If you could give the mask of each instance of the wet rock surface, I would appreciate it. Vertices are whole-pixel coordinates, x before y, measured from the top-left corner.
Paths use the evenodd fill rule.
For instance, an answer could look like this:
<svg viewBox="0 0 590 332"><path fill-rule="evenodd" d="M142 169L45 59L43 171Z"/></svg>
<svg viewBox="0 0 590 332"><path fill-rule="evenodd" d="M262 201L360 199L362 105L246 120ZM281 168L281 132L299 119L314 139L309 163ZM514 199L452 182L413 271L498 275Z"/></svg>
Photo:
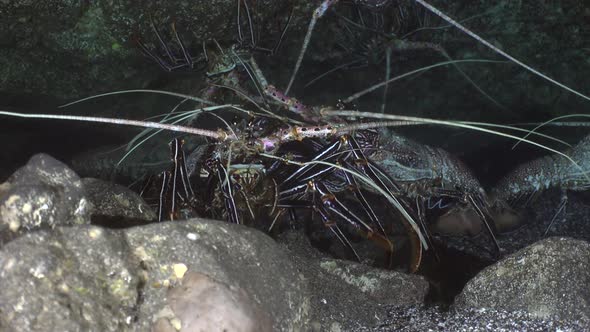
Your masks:
<svg viewBox="0 0 590 332"><path fill-rule="evenodd" d="M89 178L84 178L81 181L86 194L95 207L95 212L92 216L92 224L107 226L114 228L121 227L127 227L152 222L157 220L157 216L149 205L137 194L126 187L97 179Z"/></svg>
<svg viewBox="0 0 590 332"><path fill-rule="evenodd" d="M470 279L447 311L435 306L437 293L449 293L424 269L425 277L332 258L314 248L300 229L280 234L276 242L262 232L242 226L203 219L147 224L156 217L141 198L126 188L97 179L81 179L65 165L47 155L41 154L33 157L29 163L13 174L1 188L3 201L1 218L6 218L5 211L24 211L18 200L6 198L6 193L16 193L41 187L53 194L54 213L37 219L42 221L7 239L0 250L0 328L18 331L75 330L118 331L122 330L185 331L225 329L234 331L289 331L295 329L318 331L403 331L477 329L542 331L547 330L582 331L590 326L590 295L585 286L589 283L590 245L587 241L558 237L549 238L529 245L489 266ZM92 209L76 220L75 208L82 197ZM31 214L8 214L14 223L26 226ZM370 246L361 246L363 256L374 254ZM563 231L566 220L552 228L553 232ZM75 220L103 226L78 225ZM534 237L526 237L520 245L525 246ZM547 228L543 223L529 231ZM574 199L570 202L574 208L581 203ZM448 268L461 269L460 263ZM448 258L438 263L450 264ZM573 209L567 216L576 215ZM423 264L437 264L427 260Z"/></svg>
<svg viewBox="0 0 590 332"><path fill-rule="evenodd" d="M27 231L42 228L51 228L55 226L89 224L91 215L94 209L84 190L81 179L63 163L46 154L39 154L32 157L26 165L19 169L4 183L0 187L0 238L5 242Z"/></svg>
<svg viewBox="0 0 590 332"><path fill-rule="evenodd" d="M299 232L290 232L280 237L279 242L286 245L298 269L305 277L308 282L310 293L310 309L311 321L308 329L316 331L323 331L352 330L364 326L371 326L377 324L386 316L386 306L394 306L414 305L423 303L429 288L428 283L423 277L396 271L380 269L354 262L339 260L324 256L309 244L309 240Z"/></svg>
<svg viewBox="0 0 590 332"><path fill-rule="evenodd" d="M142 284L141 276L135 272L137 264L130 255L122 256L127 248L124 238L111 231L87 226L79 226L68 228L59 227L51 231L41 231L27 234L5 245L0 251L0 276L2 288L0 292L0 327L5 330L16 331L71 331L85 329L112 331L122 330L132 321L137 303L140 297L137 291Z"/></svg>
<svg viewBox="0 0 590 332"><path fill-rule="evenodd" d="M159 68L144 59L135 40L141 38L145 43L156 39L150 24L150 17L159 29L169 32L169 26L173 21L189 48L215 38L222 41L237 41L236 12L236 1L230 0L202 1L153 1L142 3L127 1L118 2L106 1L74 1L50 0L41 2L16 0L0 1L0 75L2 79L0 88L3 92L21 94L51 95L59 99L79 98L95 93L133 87L138 88L159 76ZM250 8L257 22L265 22L269 27L271 18L288 16L290 10L280 1L257 1L257 5ZM295 5L293 25L301 27L306 25L311 12L310 3L299 1ZM201 51L200 46L195 48L195 58ZM173 40L172 35L165 34L165 40ZM276 25L272 25L272 31L276 31Z"/></svg>
<svg viewBox="0 0 590 332"><path fill-rule="evenodd" d="M161 312L163 317L159 317L152 331L177 331L178 326L187 331L259 331L264 332L273 330L272 326L271 313L265 312L241 289L218 282L203 274L189 271L179 286L171 289L167 295L167 302L171 312Z"/></svg>
<svg viewBox="0 0 590 332"><path fill-rule="evenodd" d="M121 228L156 221L157 217L151 207L147 205L139 195L125 187L101 180L89 178L81 178L65 164L46 154L37 154L31 158L27 164L19 169L4 183L0 185L0 244L5 243L24 233L39 229L50 229L58 226L92 224L101 225L116 228Z"/></svg>
<svg viewBox="0 0 590 332"><path fill-rule="evenodd" d="M519 251L480 272L477 276L470 280L455 301L454 307L465 310L471 308L492 308L501 310L524 311L535 317L543 319L551 317L578 322L590 327L590 291L587 286L590 281L590 271L588 267L590 263L590 245L587 241L574 240L569 238L553 237L538 242Z"/></svg>
<svg viewBox="0 0 590 332"><path fill-rule="evenodd" d="M267 236L254 230L217 221L193 220L185 222L162 223L122 230L110 230L92 226L78 226L30 233L5 245L0 251L0 299L1 327L15 331L84 330L107 331L135 330L144 331L152 328L161 331L185 326L184 331L207 329L218 322L227 327L240 326L244 331L267 330L299 330L307 320L309 308L304 280L291 263L287 255ZM228 302L228 306L221 310L219 301ZM225 312L229 317L219 317ZM199 295L198 300L190 295Z"/></svg>
<svg viewBox="0 0 590 332"><path fill-rule="evenodd" d="M553 249L552 256L567 268L566 280L552 279L547 283L510 276L519 268L507 265L522 258L508 258L486 269L469 283L451 310L422 306L429 286L423 277L392 271L376 269L356 263L327 258L311 247L299 233L289 233L279 240L287 250L260 232L236 225L199 219L189 221L162 223L122 230L112 230L91 226L59 227L53 230L29 233L4 246L0 251L0 279L1 327L17 331L69 330L83 328L90 330L121 330L188 331L222 326L239 331L291 330L298 327L308 330L393 331L453 331L458 329L511 331L516 330L539 331L559 329L566 331L582 331L589 326L584 307L584 286L588 280L577 278L578 273L568 263L568 252L579 258L589 255L573 247L588 248L588 243L565 239L550 239L525 249L539 255ZM538 312L511 302L542 303L548 299L553 302L543 308L556 308L562 312ZM536 285L534 291L547 295L538 299L526 295L527 285ZM544 273L560 274L558 266L544 267ZM536 276L541 274L526 264L522 269ZM585 263L573 261L583 275ZM495 280L503 277L513 288ZM566 252L556 249L555 243L561 243ZM475 292L473 284L483 285ZM505 271L498 278L498 270ZM496 278L485 278L489 274Z"/></svg>

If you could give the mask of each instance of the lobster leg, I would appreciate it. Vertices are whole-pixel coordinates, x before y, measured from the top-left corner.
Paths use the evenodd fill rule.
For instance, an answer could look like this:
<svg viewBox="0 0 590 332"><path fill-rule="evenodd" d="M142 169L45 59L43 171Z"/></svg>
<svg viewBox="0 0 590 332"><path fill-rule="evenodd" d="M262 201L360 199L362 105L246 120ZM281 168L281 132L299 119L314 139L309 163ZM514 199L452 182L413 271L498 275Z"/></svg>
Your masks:
<svg viewBox="0 0 590 332"><path fill-rule="evenodd" d="M240 219L238 213L237 207L235 203L234 194L232 191L232 182L227 170L222 166L220 161L217 161L217 173L220 189L223 194L225 207L228 215L227 217L229 222L233 223L240 224Z"/></svg>
<svg viewBox="0 0 590 332"><path fill-rule="evenodd" d="M184 43L180 37L177 31L174 23L173 22L171 26L175 38L177 43L179 46L185 61L185 65L192 69L194 65L193 59L189 53Z"/></svg>
<svg viewBox="0 0 590 332"><path fill-rule="evenodd" d="M349 187L357 198L365 210L366 213L369 217L373 223L379 225L384 235L385 231L382 225L379 221L375 213L362 193L359 189L358 183L355 178L348 173L345 172L345 176L349 185ZM417 201L416 203L418 220L419 220L422 229L426 230L424 223L423 204L421 206ZM431 246L431 242L427 232L426 235L426 239ZM407 208L409 212L411 210L408 205L404 200L404 204Z"/></svg>
<svg viewBox="0 0 590 332"><path fill-rule="evenodd" d="M359 262L361 261L360 257L350 242L345 235L331 217L329 212L325 210L324 203L320 200L316 196L314 192L313 207L314 211L319 214L324 224L339 240L344 246L349 248Z"/></svg>
<svg viewBox="0 0 590 332"><path fill-rule="evenodd" d="M340 216L344 220L345 220L354 227L359 230L364 229L369 235L374 233L373 229L360 218L347 208L341 201L337 199L336 195L329 190L326 185L320 182L311 181L310 185L310 189L317 192L321 195L321 199L324 205L330 211Z"/></svg>
<svg viewBox="0 0 590 332"><path fill-rule="evenodd" d="M154 34L158 40L160 47L164 54L163 56L158 55L142 42L138 38L137 43L143 53L150 58L166 71L170 72L189 67L187 68L194 69L195 64L202 61L202 57L193 57L191 55L177 31L174 24L172 24L172 32L181 54L180 57L175 55L173 49L164 40L164 39L151 18L150 19L150 24Z"/></svg>
<svg viewBox="0 0 590 332"><path fill-rule="evenodd" d="M160 46L164 52L168 60L166 60L150 51L148 47L144 44L138 41L138 44L142 50L147 56L151 58L157 63L165 70L169 72L186 67L179 59L174 56L172 51L166 42L165 42L156 26L150 17L150 24L155 36L158 39Z"/></svg>
<svg viewBox="0 0 590 332"><path fill-rule="evenodd" d="M336 141L317 152L316 156L287 177L281 184L282 189L279 194L281 203L286 199L301 198L309 191L320 194L325 211L330 213L347 222L365 237L372 240L389 252L393 252L393 246L385 235L385 231L374 211L360 190L355 176L349 172L360 173L366 181L370 181L382 191L391 195L390 199L398 203L393 205L398 209L403 209L404 217L411 218L411 206L400 196L401 190L390 178L388 186L384 181L377 167L370 162L363 153L363 149L350 135L343 135ZM420 264L422 257L422 241L417 232L421 232L420 226L404 224L408 229L412 246L412 257L410 269L415 272ZM346 188L350 189L370 220L370 224L366 223L342 202L334 193ZM379 225L377 231L372 225ZM313 162L321 160L322 164ZM323 220L328 217L322 216Z"/></svg>
<svg viewBox="0 0 590 332"><path fill-rule="evenodd" d="M344 171L344 175L349 186L349 188L354 194L357 199L361 204L367 215L373 224L378 224L384 235L385 231L376 214L360 190L357 182L355 178L350 174Z"/></svg>
<svg viewBox="0 0 590 332"><path fill-rule="evenodd" d="M240 44L243 43L243 35L241 29L241 16L240 14L242 1L244 5L248 22L249 31L251 40L250 43L250 47L254 48L256 44L254 30L252 21L249 8L246 0L238 0L238 15L237 13L238 22L237 27L238 25L238 40Z"/></svg>
<svg viewBox="0 0 590 332"><path fill-rule="evenodd" d="M391 179L380 171L364 154L363 150L353 136L344 136L349 138L345 140L356 160L357 167L376 184L384 190L394 199L398 202L397 209L405 209L406 214L411 215L411 209L405 199L401 198L401 190L397 184ZM404 222L404 225L407 229L410 236L410 241L412 242L413 254L410 270L414 272L419 268L422 258L423 247L422 240L417 232L419 232L419 229L415 229L407 222ZM385 184L383 177L388 180L389 186ZM423 220L419 222L423 225ZM402 219L406 221L406 217Z"/></svg>
<svg viewBox="0 0 590 332"><path fill-rule="evenodd" d="M279 207L285 207L286 199L295 199L300 198L309 192L313 193L312 206L313 211L319 214L325 224L329 227L337 225L331 216L337 217L338 220L343 220L354 228L358 232L366 238L372 240L381 247L385 248L392 258L393 246L384 233L382 226L378 232L348 208L324 182L327 176L326 173L332 173L338 170L336 167L322 166L324 167L318 167L312 172L312 168L308 168L297 177L291 177L289 182L293 184L290 188L284 189L280 192ZM357 187L356 193L359 200L365 209L369 209L370 220L375 224L380 225L376 216L360 192ZM331 228L331 231L338 237L341 242L354 251L354 250L339 228ZM317 156L326 156L331 159L331 154L323 153L327 151L323 151ZM334 145L326 149L332 153L337 150L332 148ZM281 184L284 186L285 182Z"/></svg>
<svg viewBox="0 0 590 332"><path fill-rule="evenodd" d="M497 241L495 234L495 227L493 223L494 222L490 222L488 217L490 214L486 207L486 203L481 199L473 195L466 195L470 205L473 207L485 226L491 238L498 253L502 251Z"/></svg>
<svg viewBox="0 0 590 332"><path fill-rule="evenodd" d="M150 58L155 62L163 69L166 71L170 72L184 67L183 65L174 65L166 61L159 56L155 54L142 42L138 39L137 44L141 49L144 54Z"/></svg>
<svg viewBox="0 0 590 332"><path fill-rule="evenodd" d="M185 160L186 160L185 154L183 149L184 141L180 139L176 138L170 143L171 154L172 160L174 164L174 178L179 177L181 182L183 191L183 195L180 195L181 199L188 201L190 198L195 196L192 186L190 182L187 169Z"/></svg>
<svg viewBox="0 0 590 332"><path fill-rule="evenodd" d="M564 220L566 216L566 210L568 199L567 192L564 188L562 191L561 200L556 212L555 213L545 231L543 235L545 238L551 229L558 216L563 212L564 214Z"/></svg>
<svg viewBox="0 0 590 332"><path fill-rule="evenodd" d="M383 234L377 232L349 209L338 199L336 195L329 190L322 182L314 182L312 181L310 185L310 190L319 194L319 199L316 198L314 206L318 212L317 207L321 204L323 212L327 211L337 216L351 225L362 235L366 238L374 242L388 252L391 259L393 251L393 245L389 239ZM347 239L348 246L352 249L352 247ZM323 214L321 219L324 219Z"/></svg>
<svg viewBox="0 0 590 332"><path fill-rule="evenodd" d="M190 183L185 161L185 155L182 147L184 142L180 138L176 138L169 143L170 147L172 166L169 170L162 173L162 177L159 194L158 211L158 217L159 221L179 219L181 207L191 207L191 202L194 198L195 194Z"/></svg>
<svg viewBox="0 0 590 332"><path fill-rule="evenodd" d="M290 183L296 182L291 188L281 191L281 198L293 197L306 191L316 192L320 194L320 200L325 210L335 216L351 225L362 236L374 242L380 247L384 248L389 253L390 260L393 256L393 244L385 235L385 231L376 214L363 195L355 178L349 173L341 170L337 166L314 165L307 164L308 168L300 172L299 176L290 177ZM360 217L350 210L326 184L327 178L333 174L341 182L351 190L367 215L370 222L369 225ZM340 156L342 159L338 161L343 167L352 170L356 168L349 159L353 157L348 145L342 143L346 142L345 137L322 151L315 159L320 156L327 160ZM420 248L418 251L414 249L410 267L411 271L416 271L421 260L421 247L412 237L413 248ZM378 225L378 229L374 229L373 225ZM316 166L313 172L311 166ZM315 201L315 205L320 204ZM342 187L337 184L336 187Z"/></svg>
<svg viewBox="0 0 590 332"><path fill-rule="evenodd" d="M282 44L282 42L286 34L292 19L294 9L292 8L286 22L284 27L281 32L281 34L277 42L271 51L271 54L276 54L277 52L280 48Z"/></svg>
<svg viewBox="0 0 590 332"><path fill-rule="evenodd" d="M434 248L430 232L426 226L425 200L424 197L417 196L415 200L417 219L424 233L424 236L428 244L433 250L435 258L439 261L439 257L437 252Z"/></svg>
<svg viewBox="0 0 590 332"><path fill-rule="evenodd" d="M464 202L471 206L478 216L486 228L491 240L493 241L495 249L498 253L502 251L495 235L496 233L495 224L493 223L490 212L488 211L487 204L484 198L479 196L478 194L466 193L462 193L455 190L442 189L440 188L436 190L436 196L441 197L449 197L459 201Z"/></svg>
<svg viewBox="0 0 590 332"><path fill-rule="evenodd" d="M302 177L313 169L326 166L310 163L302 167L301 167L291 174L288 178L283 181L283 184L288 184L294 181L300 182L301 177ZM336 152L340 149L341 145L340 139L326 147L317 154L311 161L327 160ZM318 175L314 173L312 177ZM310 179L310 176L306 177Z"/></svg>
<svg viewBox="0 0 590 332"><path fill-rule="evenodd" d="M172 202L172 208L174 205L174 194L170 197L168 196L170 173L169 171L164 171L162 174L162 179L159 197L158 212L158 221L173 220L173 214L166 212L172 209L167 207L168 202Z"/></svg>

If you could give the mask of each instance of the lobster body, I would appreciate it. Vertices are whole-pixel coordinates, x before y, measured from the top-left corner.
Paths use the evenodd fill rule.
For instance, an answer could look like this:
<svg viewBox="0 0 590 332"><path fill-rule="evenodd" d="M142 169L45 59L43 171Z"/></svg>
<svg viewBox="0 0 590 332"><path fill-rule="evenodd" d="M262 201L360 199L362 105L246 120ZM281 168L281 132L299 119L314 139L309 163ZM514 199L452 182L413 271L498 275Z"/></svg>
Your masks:
<svg viewBox="0 0 590 332"><path fill-rule="evenodd" d="M383 170L388 176L401 185L402 194L416 203L416 209L427 233L431 231L444 235L457 236L474 236L486 229L498 252L500 248L495 237L495 227L489 212L488 196L478 180L473 173L463 162L443 149L429 146L411 140L390 131L382 131L380 138L381 146L371 157ZM425 210L436 208L448 210L433 223L427 227Z"/></svg>
<svg viewBox="0 0 590 332"><path fill-rule="evenodd" d="M552 188L558 188L566 190L582 191L590 188L590 177L587 173L590 168L590 135L585 137L568 152L571 160L559 155L550 155L533 160L519 166L504 177L498 183L492 190L492 196L496 202L507 202L512 208L523 198L538 192Z"/></svg>
<svg viewBox="0 0 590 332"><path fill-rule="evenodd" d="M404 137L391 131L382 130L380 137L380 148L372 156L382 169L396 181L415 186L420 184L424 195L436 195L438 190L446 190L457 191L469 195L486 196L485 191L471 170L460 160L443 149L422 144Z"/></svg>

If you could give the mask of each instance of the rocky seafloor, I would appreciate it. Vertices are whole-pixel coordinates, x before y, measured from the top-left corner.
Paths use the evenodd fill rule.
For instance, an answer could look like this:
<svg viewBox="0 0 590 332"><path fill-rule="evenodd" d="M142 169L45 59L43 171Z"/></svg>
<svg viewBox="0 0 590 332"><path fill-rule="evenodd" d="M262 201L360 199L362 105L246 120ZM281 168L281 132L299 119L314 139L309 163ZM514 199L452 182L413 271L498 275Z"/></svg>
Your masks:
<svg viewBox="0 0 590 332"><path fill-rule="evenodd" d="M78 177L74 171L48 155L39 154L14 173L0 188L0 331L376 331L582 331L590 328L590 269L590 244L584 240L556 236L545 238L507 255L477 273L447 306L428 299L434 285L429 277L373 267L359 263L332 258L311 246L307 237L299 231L284 232L276 240L255 229L220 221L199 219L154 223L155 215L139 196L126 188L100 180Z"/></svg>

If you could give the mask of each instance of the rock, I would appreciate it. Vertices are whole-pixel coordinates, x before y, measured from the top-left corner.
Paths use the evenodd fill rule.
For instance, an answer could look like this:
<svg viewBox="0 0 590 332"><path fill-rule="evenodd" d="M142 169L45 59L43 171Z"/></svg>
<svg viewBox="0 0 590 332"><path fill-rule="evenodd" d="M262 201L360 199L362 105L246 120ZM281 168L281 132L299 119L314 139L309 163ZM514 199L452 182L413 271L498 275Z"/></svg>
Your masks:
<svg viewBox="0 0 590 332"><path fill-rule="evenodd" d="M511 311L522 311L541 319L550 319L555 318L573 321L579 321L584 324L590 324L590 290L587 286L590 282L590 272L587 268L590 264L590 243L583 241L557 237L553 237L538 242L507 257L495 264L486 268L482 271L465 286L461 294L457 296L454 306L458 309L466 310L471 309L488 308Z"/></svg>
<svg viewBox="0 0 590 332"><path fill-rule="evenodd" d="M189 271L198 271L219 282L227 285L231 288L240 288L265 312L272 313L272 325L274 330L291 330L301 328L307 319L309 304L306 295L306 287L302 277L293 266L288 255L271 239L262 233L253 229L222 222L208 221L162 223L160 227L154 228L150 226L131 229L127 232L127 238L141 262L151 271L147 284L167 285L171 273L170 268L175 264L182 263L189 267ZM164 299L165 294L161 292L146 292L144 296L144 304L161 303ZM141 311L147 318L155 315L163 308L148 305L149 309L158 310L153 312Z"/></svg>
<svg viewBox="0 0 590 332"><path fill-rule="evenodd" d="M140 196L126 187L96 179L90 178L86 178L81 180L84 189L90 202L95 206L95 212L92 216L92 223L104 226L117 227L127 227L132 225L143 224L148 222L157 221L157 216L150 206L148 206Z"/></svg>
<svg viewBox="0 0 590 332"><path fill-rule="evenodd" d="M140 291L144 283L138 264L132 255L124 254L130 250L122 233L90 226L75 226L73 227L58 227L51 231L40 231L26 234L4 246L0 251L0 284L2 288L0 292L0 330L21 331L121 331L129 328L141 299Z"/></svg>
<svg viewBox="0 0 590 332"><path fill-rule="evenodd" d="M255 330L301 330L308 320L309 306L305 282L290 260L288 255L263 233L242 226L207 220L196 219L183 222L167 222L120 230L110 230L92 226L57 227L51 231L41 231L27 234L9 243L0 250L0 323L0 327L13 331L53 331L76 330L101 331L165 331L171 327L181 331L189 331L223 322L226 327L238 326ZM219 308L220 301L230 304L222 312ZM189 294L200 294L196 301Z"/></svg>
<svg viewBox="0 0 590 332"><path fill-rule="evenodd" d="M215 39L221 41L237 41L236 14L237 9L235 0L199 1L160 1L141 4L131 2L46 0L42 2L33 1L11 0L0 2L0 13L4 14L0 26L0 75L3 79L0 85L0 91L22 94L52 95L59 99L79 98L96 93L145 86L146 82L157 79L161 72L158 66L143 57L136 40L140 37L143 42L158 44L150 23L151 17L165 40L174 43L170 25L174 22L187 47L193 51L196 58L201 52L201 43ZM255 27L278 37L280 33L274 17L287 18L291 9L280 1L264 0L249 5L257 23L266 25ZM299 0L294 9L290 32L296 31L307 25L312 12L312 3Z"/></svg>
<svg viewBox="0 0 590 332"><path fill-rule="evenodd" d="M159 318L155 325L154 332L177 332L180 325L182 331L245 331L257 332L272 331L272 323L269 314L265 312L241 289L237 289L216 281L205 275L195 272L189 272L181 281L180 285L171 289L167 294L168 304L172 314L171 316Z"/></svg>
<svg viewBox="0 0 590 332"><path fill-rule="evenodd" d="M427 281L423 277L391 270L384 270L349 261L344 261L325 257L309 244L308 240L301 232L290 232L281 236L280 241L287 246L297 267L309 282L311 306L310 312L312 321L309 330L321 331L334 330L350 330L364 326L371 326L379 323L386 315L385 307L389 305L398 306L422 304L429 289Z"/></svg>
<svg viewBox="0 0 590 332"><path fill-rule="evenodd" d="M28 164L16 171L4 184L0 185L0 243L9 241L24 232L42 228L50 228L58 226L88 224L90 223L117 228L132 226L149 222L156 221L157 217L151 207L147 205L139 195L125 187L91 178L81 179L66 165L46 154L39 154L32 157Z"/></svg>
<svg viewBox="0 0 590 332"><path fill-rule="evenodd" d="M474 309L445 311L438 307L429 307L414 306L410 307L389 307L387 316L382 323L377 326L358 329L357 332L364 331L398 331L411 332L434 331L528 331L585 331L585 326L576 322L556 320L540 319L521 311L512 312L492 309Z"/></svg>
<svg viewBox="0 0 590 332"><path fill-rule="evenodd" d="M27 231L40 228L49 228L62 225L77 225L90 223L90 216L93 211L93 206L86 196L80 178L64 164L48 155L44 154L37 154L31 158L27 164L15 172L2 186L0 193L0 238L5 242Z"/></svg>

